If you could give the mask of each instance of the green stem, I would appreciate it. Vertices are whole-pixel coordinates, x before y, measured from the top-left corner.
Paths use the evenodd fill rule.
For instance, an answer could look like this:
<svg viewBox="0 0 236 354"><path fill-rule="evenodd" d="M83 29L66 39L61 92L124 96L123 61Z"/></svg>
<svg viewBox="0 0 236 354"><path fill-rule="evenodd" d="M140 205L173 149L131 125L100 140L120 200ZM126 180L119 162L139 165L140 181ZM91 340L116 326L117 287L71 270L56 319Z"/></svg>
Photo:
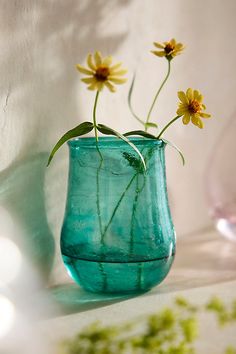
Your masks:
<svg viewBox="0 0 236 354"><path fill-rule="evenodd" d="M133 109L131 101L133 90L135 79L136 75L134 74L132 82L130 88L128 96L128 102L129 108L131 112L131 113L134 117L135 118L144 126L145 126L145 122L137 116Z"/></svg>
<svg viewBox="0 0 236 354"><path fill-rule="evenodd" d="M123 199L126 193L130 187L135 178L137 174L137 172L131 179L126 187L119 200L117 204L114 209L110 219L104 230L103 234L102 235L102 243L104 243L104 238L108 229L111 224L114 217L118 208L119 208L119 206Z"/></svg>
<svg viewBox="0 0 236 354"><path fill-rule="evenodd" d="M170 74L171 65L170 64L170 60L168 60L168 70L166 76L163 81L156 94L153 101L148 113L146 121L147 124L149 122L152 111L159 95L167 80ZM145 131L147 131L147 126L145 126Z"/></svg>
<svg viewBox="0 0 236 354"><path fill-rule="evenodd" d="M137 285L137 290L142 290L142 281L143 267L143 263L141 262L139 263L138 264L138 270Z"/></svg>
<svg viewBox="0 0 236 354"><path fill-rule="evenodd" d="M134 250L134 229L133 231L134 223L134 219L137 208L138 199L146 184L146 178L144 175L144 179L142 187L139 190L138 185L138 177L137 175L136 193L135 197L134 202L132 213L131 225L131 229L130 248L129 253L130 259L132 259ZM143 264L139 262L138 269L137 286L137 290L142 290L142 282Z"/></svg>
<svg viewBox="0 0 236 354"><path fill-rule="evenodd" d="M103 263L99 262L99 268L102 278L103 286L102 290L103 288L103 291L106 291L107 287L107 275L104 269Z"/></svg>
<svg viewBox="0 0 236 354"><path fill-rule="evenodd" d="M95 133L96 143L98 140L98 133L97 128L96 115L96 111L99 94L99 91L97 91L94 104L93 113L93 121Z"/></svg>
<svg viewBox="0 0 236 354"><path fill-rule="evenodd" d="M161 131L157 137L157 139L161 139L160 138L164 132L168 129L168 127L181 117L182 116L177 115L179 116L177 116L170 121Z"/></svg>
<svg viewBox="0 0 236 354"><path fill-rule="evenodd" d="M131 237L130 238L130 242L129 257L131 258L133 257L134 245L134 222L135 214L137 209L137 205L140 194L144 188L145 186L146 179L145 177L147 176L144 176L144 181L142 186L139 190L138 176L140 175L137 175L136 180L136 188L134 200L132 211L131 224L131 228L130 233Z"/></svg>
<svg viewBox="0 0 236 354"><path fill-rule="evenodd" d="M102 238L102 222L101 218L100 201L99 197L100 193L100 189L99 176L103 161L103 158L98 146L97 142L96 141L96 146L98 153L100 157L100 161L99 165L97 169L96 177L97 193L96 199L97 209L98 218L99 222L99 227L101 236Z"/></svg>
<svg viewBox="0 0 236 354"><path fill-rule="evenodd" d="M133 256L134 246L134 229L133 231L134 225L134 219L137 207L137 204L139 192L138 185L138 175L136 178L136 188L134 200L132 211L131 222L130 239L130 241L129 256L131 260Z"/></svg>
<svg viewBox="0 0 236 354"><path fill-rule="evenodd" d="M97 150L100 157L100 162L99 166L97 170L96 178L97 192L96 200L97 206L97 210L99 223L99 227L100 231L102 244L103 244L102 229L102 223L101 216L99 193L100 195L99 175L103 162L103 158L98 146L98 135L96 117L96 112L98 99L99 95L99 91L97 91L95 98L94 106L93 111L93 121L95 133L96 145ZM104 292L107 286L107 279L105 271L104 273L104 268L102 263L99 263L99 268L101 272L103 281L103 288Z"/></svg>
<svg viewBox="0 0 236 354"><path fill-rule="evenodd" d="M102 225L100 208L99 193L100 193L99 180L99 173L101 169L103 161L103 158L98 146L98 135L97 128L96 115L96 111L99 94L99 91L97 91L94 104L93 113L93 122L95 131L96 145L97 150L100 157L100 162L99 166L97 170L96 178L97 192L97 196L96 200L97 206L97 211L98 215L99 223L100 234L102 235Z"/></svg>

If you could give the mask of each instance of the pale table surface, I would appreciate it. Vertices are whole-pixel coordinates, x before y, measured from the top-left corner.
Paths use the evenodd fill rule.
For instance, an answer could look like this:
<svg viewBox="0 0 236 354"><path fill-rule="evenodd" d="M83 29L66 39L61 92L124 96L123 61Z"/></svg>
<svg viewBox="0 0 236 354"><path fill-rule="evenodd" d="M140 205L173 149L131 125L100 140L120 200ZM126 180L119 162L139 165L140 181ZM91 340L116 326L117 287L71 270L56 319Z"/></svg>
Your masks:
<svg viewBox="0 0 236 354"><path fill-rule="evenodd" d="M98 320L105 324L118 323L122 321L127 321L136 317L152 313L171 303L177 295L183 296L197 304L203 304L213 295L219 295L227 304L236 297L236 244L226 240L214 230L210 230L180 238L177 243L177 255L173 266L168 276L164 282L149 292L136 297L112 297L104 295L89 294L81 290L77 285L70 283L53 287L49 290L53 303L57 305L51 317L40 322L39 328L50 340L55 341L71 336L87 325ZM197 344L197 354L221 354L228 343L236 345L236 327L220 330L209 316L202 315L200 320L201 328L201 339Z"/></svg>

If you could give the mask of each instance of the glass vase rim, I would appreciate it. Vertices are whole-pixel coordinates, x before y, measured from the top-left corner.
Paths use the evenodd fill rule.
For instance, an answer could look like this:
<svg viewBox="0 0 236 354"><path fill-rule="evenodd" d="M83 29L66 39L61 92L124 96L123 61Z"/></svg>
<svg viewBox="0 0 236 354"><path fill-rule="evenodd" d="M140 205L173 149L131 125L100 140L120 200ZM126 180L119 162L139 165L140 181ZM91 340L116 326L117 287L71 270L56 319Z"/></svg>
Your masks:
<svg viewBox="0 0 236 354"><path fill-rule="evenodd" d="M97 148L96 140L95 137L78 137L67 141L68 146L71 148L85 147L88 148ZM104 136L98 138L98 147L102 148L105 147L114 148L118 148L126 146L126 145L129 146L126 142L114 136ZM164 148L166 144L162 139L154 139L142 137L129 137L129 140L134 144L138 146L152 146L156 145L159 148Z"/></svg>

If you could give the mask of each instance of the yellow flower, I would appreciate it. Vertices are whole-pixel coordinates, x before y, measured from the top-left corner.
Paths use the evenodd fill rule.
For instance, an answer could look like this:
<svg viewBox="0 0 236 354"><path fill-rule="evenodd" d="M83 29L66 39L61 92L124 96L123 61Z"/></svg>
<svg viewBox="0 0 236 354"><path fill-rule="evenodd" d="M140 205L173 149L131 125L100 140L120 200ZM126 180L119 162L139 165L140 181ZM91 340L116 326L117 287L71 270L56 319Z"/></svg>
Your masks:
<svg viewBox="0 0 236 354"><path fill-rule="evenodd" d="M160 51L161 50L155 51L150 51L157 56L161 57L165 57L169 60L170 60L177 55L181 54L184 48L183 44L181 43L177 43L175 39L173 38L168 42L164 42L163 44L155 42L154 41L154 45L159 49L163 49Z"/></svg>
<svg viewBox="0 0 236 354"><path fill-rule="evenodd" d="M212 116L211 115L203 112L201 111L206 109L205 105L202 103L203 99L203 95L197 90L193 90L189 87L186 92L180 91L178 92L178 96L181 102L179 102L179 107L177 111L177 115L182 116L183 116L182 120L184 124L188 124L190 122L190 118L192 123L202 129L204 125L201 119L202 118L209 118Z"/></svg>
<svg viewBox="0 0 236 354"><path fill-rule="evenodd" d="M113 84L123 84L128 80L125 78L121 78L125 73L126 75L127 70L121 68L122 63L118 63L112 66L112 57L108 56L102 59L101 53L97 51L93 57L90 53L87 58L87 62L88 68L83 67L79 64L76 65L77 69L82 73L89 76L80 80L87 84L88 84L88 90L95 90L102 91L105 85L111 92L115 92L116 90Z"/></svg>

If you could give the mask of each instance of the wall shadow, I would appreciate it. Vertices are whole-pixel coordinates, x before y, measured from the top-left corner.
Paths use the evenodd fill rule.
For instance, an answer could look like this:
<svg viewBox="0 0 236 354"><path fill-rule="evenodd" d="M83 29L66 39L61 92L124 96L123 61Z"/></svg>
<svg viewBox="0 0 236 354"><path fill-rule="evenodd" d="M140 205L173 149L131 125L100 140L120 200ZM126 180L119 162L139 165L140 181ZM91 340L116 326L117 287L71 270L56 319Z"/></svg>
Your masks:
<svg viewBox="0 0 236 354"><path fill-rule="evenodd" d="M84 61L87 53L96 50L101 50L108 54L115 52L127 36L126 29L110 34L110 31L102 31L107 21L111 21L118 8L125 6L132 0L115 0L111 2L104 0L80 0L61 0L13 1L3 0L0 4L0 39L4 54L0 59L0 71L2 80L0 86L0 107L1 119L0 124L1 136L0 149L1 153L0 166L0 203L2 207L6 208L19 229L19 234L23 237L24 248L28 256L47 278L52 267L55 247L54 238L47 221L50 217L51 210L45 210L44 181L48 154L42 151L50 150L62 133L80 122L78 104L78 84L80 79L75 68L75 63ZM53 188L54 180L49 180L48 190L56 192ZM56 200L51 206L54 214L58 211Z"/></svg>
<svg viewBox="0 0 236 354"><path fill-rule="evenodd" d="M47 153L40 153L15 162L0 174L0 201L1 207L9 211L12 219L15 225L15 230L19 234L15 235L20 247L24 250L26 256L29 260L39 271L44 278L48 279L53 262L55 247L55 242L47 221L45 205L44 185L45 171L45 167L48 155Z"/></svg>

